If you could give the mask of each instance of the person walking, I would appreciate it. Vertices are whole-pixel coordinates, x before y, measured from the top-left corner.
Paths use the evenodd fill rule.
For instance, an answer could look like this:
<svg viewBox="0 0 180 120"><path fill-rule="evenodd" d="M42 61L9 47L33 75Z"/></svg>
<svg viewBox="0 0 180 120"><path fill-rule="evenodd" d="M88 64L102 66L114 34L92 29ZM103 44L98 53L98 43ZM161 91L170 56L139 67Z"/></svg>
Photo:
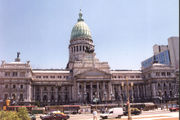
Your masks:
<svg viewBox="0 0 180 120"><path fill-rule="evenodd" d="M93 120L98 120L97 117L97 112L94 108L93 113Z"/></svg>

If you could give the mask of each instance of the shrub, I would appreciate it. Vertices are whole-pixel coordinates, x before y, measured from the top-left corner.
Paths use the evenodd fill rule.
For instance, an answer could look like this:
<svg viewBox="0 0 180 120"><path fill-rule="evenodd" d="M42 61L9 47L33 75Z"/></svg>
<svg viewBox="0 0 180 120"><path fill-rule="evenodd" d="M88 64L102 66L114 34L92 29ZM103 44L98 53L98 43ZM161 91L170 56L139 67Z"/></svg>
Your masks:
<svg viewBox="0 0 180 120"><path fill-rule="evenodd" d="M17 112L13 111L0 111L0 119L3 120L21 120L18 115Z"/></svg>
<svg viewBox="0 0 180 120"><path fill-rule="evenodd" d="M27 108L23 107L19 107L21 108L18 108L18 115L21 120L30 120L30 118L28 114Z"/></svg>

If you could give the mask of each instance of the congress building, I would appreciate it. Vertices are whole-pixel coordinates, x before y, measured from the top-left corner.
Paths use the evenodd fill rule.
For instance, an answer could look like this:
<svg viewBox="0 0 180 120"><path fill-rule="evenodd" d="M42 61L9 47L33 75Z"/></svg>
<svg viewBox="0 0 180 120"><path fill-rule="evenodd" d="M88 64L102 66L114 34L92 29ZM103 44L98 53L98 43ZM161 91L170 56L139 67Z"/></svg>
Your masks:
<svg viewBox="0 0 180 120"><path fill-rule="evenodd" d="M69 51L69 58L66 69L33 69L30 64L30 60L25 63L21 62L19 51L14 61L15 62L10 62L2 61L0 68L0 100L12 99L15 104L33 104L38 102L41 106L48 105L75 104L88 104L93 103L96 98L98 103L127 103L127 92L129 92L131 102L153 102L157 103L162 102L167 102L171 100L177 100L179 97L178 89L179 77L179 67L172 66L170 57L173 56L169 48L158 52L156 49L156 54L146 60L142 62L142 66L141 70L111 70L108 62L103 62L99 60L96 56L93 41L90 30L88 26L84 21L82 17L82 13L80 11L77 22L72 29L69 45L68 47ZM162 62L163 60L157 59L159 54L163 54L166 61ZM170 38L174 40L179 41L179 37ZM129 91L126 90L127 86L129 86ZM160 48L156 46L153 48ZM159 58L163 59L163 57L159 57ZM171 48L173 49L173 45Z"/></svg>

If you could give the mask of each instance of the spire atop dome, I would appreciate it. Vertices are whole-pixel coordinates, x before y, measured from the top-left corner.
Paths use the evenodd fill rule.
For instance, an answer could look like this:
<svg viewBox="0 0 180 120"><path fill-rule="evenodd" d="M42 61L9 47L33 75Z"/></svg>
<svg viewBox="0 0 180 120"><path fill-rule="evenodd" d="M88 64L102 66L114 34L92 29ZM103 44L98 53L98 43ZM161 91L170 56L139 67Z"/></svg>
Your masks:
<svg viewBox="0 0 180 120"><path fill-rule="evenodd" d="M80 21L84 21L84 19L82 19L82 14L83 16L81 9L80 10L79 14L78 23Z"/></svg>

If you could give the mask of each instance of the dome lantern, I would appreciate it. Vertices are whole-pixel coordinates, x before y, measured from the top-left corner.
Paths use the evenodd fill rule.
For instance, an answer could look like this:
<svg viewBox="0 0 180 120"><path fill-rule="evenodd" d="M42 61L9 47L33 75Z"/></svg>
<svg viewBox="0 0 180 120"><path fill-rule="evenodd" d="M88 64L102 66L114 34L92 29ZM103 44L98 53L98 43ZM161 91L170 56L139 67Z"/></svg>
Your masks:
<svg viewBox="0 0 180 120"><path fill-rule="evenodd" d="M81 11L81 8L80 10L78 22L80 21L84 21L84 19L82 19L82 15L83 15Z"/></svg>

